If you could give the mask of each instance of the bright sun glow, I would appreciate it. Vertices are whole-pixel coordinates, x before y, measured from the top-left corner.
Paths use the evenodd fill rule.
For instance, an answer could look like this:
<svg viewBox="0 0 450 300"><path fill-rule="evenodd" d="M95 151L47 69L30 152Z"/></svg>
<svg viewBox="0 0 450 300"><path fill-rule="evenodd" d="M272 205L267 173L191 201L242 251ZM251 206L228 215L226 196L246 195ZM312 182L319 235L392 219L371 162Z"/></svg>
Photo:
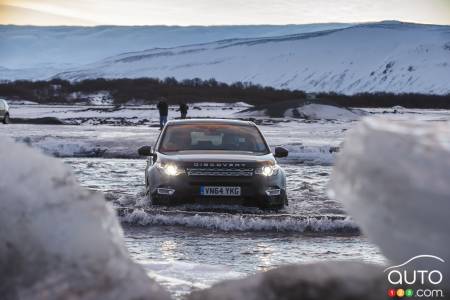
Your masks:
<svg viewBox="0 0 450 300"><path fill-rule="evenodd" d="M184 0L84 0L71 1L53 0L0 0L0 24L66 25L96 25L103 24L126 25L221 25L244 24L292 24L338 22L358 22L388 20L397 20L422 23L450 24L450 0L291 0L194 0L188 2Z"/></svg>

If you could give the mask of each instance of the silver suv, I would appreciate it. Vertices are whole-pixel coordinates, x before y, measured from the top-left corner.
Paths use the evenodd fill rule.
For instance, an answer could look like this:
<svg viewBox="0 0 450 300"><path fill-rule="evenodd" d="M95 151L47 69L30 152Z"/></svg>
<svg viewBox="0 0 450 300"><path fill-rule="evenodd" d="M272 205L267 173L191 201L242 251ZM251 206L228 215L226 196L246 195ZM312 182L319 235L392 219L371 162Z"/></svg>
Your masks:
<svg viewBox="0 0 450 300"><path fill-rule="evenodd" d="M274 159L288 156L288 151L281 147L275 147L274 153L272 153L263 135L254 123L246 121L210 119L191 119L187 120L168 121L152 150L148 145L139 149L139 154L149 157L146 169L146 189L148 193L150 202L157 205L166 205L190 203L231 204L237 204L279 210L288 202L286 191L286 178L283 170Z"/></svg>
<svg viewBox="0 0 450 300"><path fill-rule="evenodd" d="M8 124L10 120L9 109L9 107L6 101L2 99L0 99L0 122L1 120L4 124Z"/></svg>

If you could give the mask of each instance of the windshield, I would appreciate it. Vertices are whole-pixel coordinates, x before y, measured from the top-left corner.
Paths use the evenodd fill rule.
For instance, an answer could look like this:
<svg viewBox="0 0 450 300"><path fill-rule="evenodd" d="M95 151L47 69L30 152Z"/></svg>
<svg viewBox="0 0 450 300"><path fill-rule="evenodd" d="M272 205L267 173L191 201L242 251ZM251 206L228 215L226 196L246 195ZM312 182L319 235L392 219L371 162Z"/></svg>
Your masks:
<svg viewBox="0 0 450 300"><path fill-rule="evenodd" d="M181 125L172 125L167 127L160 143L158 151L163 153L168 152L207 150L238 151L266 154L270 152L261 134L255 126L236 125L224 124L185 124Z"/></svg>

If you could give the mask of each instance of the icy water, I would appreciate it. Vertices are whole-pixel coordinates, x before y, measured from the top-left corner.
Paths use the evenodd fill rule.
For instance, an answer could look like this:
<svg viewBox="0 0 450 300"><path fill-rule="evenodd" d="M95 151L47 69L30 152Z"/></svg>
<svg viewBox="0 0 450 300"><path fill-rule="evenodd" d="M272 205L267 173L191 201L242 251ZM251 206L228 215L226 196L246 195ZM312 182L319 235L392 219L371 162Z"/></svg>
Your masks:
<svg viewBox="0 0 450 300"><path fill-rule="evenodd" d="M332 167L323 165L282 164L287 176L290 205L285 209L278 212L262 211L255 208L245 208L234 206L200 206L158 207L125 211L121 215L126 243L133 258L146 269L149 275L164 285L178 298L195 289L205 288L220 280L237 278L286 264L311 262L323 260L362 260L381 264L384 260L377 247L371 244L359 232L356 224L346 216L340 204L328 199L326 189ZM146 160L87 158L65 158L64 162L72 167L81 184L91 189L103 192L116 208L134 208L146 202L143 193L143 172Z"/></svg>
<svg viewBox="0 0 450 300"><path fill-rule="evenodd" d="M143 192L145 160L123 159L73 158L69 158L64 161L73 167L74 171L82 185L91 189L100 191L106 194L109 199L114 200L115 204L126 206L135 205L134 201L145 200ZM345 215L340 204L327 199L326 188L332 167L319 165L281 164L286 173L287 179L287 186L290 200L289 205L286 209L280 212L292 215L317 215L330 214ZM251 208L236 207L237 210L242 210L246 212L265 213ZM184 206L182 209L189 209L198 211L201 207ZM226 207L226 212L234 209L231 207ZM176 207L172 209L177 209L180 207Z"/></svg>

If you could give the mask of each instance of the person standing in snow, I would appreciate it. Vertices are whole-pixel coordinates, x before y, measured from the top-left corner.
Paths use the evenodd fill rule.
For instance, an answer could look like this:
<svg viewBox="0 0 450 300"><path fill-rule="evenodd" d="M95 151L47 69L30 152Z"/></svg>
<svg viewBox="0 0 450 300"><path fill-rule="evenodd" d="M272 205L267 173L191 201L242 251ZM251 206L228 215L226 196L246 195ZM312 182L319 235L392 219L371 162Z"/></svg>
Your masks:
<svg viewBox="0 0 450 300"><path fill-rule="evenodd" d="M163 100L161 100L157 105L158 111L159 109L160 121L160 131L163 128L167 121L168 113L168 104Z"/></svg>
<svg viewBox="0 0 450 300"><path fill-rule="evenodd" d="M180 103L179 108L180 113L181 115L181 119L186 119L187 113L189 108L187 104L183 103Z"/></svg>

